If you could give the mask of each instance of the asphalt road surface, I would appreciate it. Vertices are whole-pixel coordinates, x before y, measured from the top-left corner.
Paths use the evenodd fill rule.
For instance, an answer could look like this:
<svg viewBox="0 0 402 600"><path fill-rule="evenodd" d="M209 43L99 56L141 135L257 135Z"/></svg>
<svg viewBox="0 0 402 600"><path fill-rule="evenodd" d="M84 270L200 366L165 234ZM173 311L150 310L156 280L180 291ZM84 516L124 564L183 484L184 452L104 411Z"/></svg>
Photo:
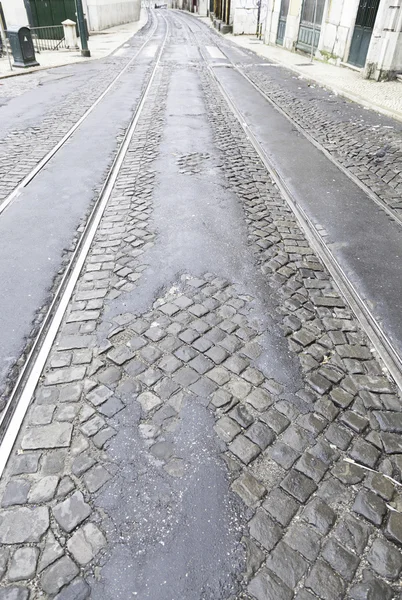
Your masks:
<svg viewBox="0 0 402 600"><path fill-rule="evenodd" d="M122 76L60 149L0 215L0 375L4 407L34 338L109 172L128 127L131 133L114 173L113 186L66 311L0 481L0 600L112 600L133 598L147 600L398 600L402 567L402 425L400 392L310 238L314 228L398 353L402 353L399 182L400 125L367 111L362 122L359 107L298 80L290 73L232 45L195 18L179 11L152 11L147 25L118 56L9 80L0 89L0 203L68 131L134 57ZM288 194L307 217L311 231L295 217ZM331 157L320 149L325 118ZM356 125L368 129L365 152Z"/></svg>

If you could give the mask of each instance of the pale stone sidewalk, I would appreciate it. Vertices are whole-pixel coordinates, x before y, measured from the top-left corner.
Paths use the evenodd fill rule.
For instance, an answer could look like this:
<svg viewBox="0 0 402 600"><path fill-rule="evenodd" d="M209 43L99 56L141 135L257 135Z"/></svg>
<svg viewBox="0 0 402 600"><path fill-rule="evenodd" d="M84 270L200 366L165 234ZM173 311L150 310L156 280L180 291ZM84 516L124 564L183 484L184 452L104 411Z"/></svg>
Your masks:
<svg viewBox="0 0 402 600"><path fill-rule="evenodd" d="M88 43L91 54L91 59L83 58L79 51L70 51L65 49L57 51L46 51L37 53L36 57L41 66L27 69L15 68L11 71L7 57L0 58L0 78L8 77L54 67L80 62L95 60L108 56L119 49L126 42L146 24L148 19L148 14L145 8L142 8L139 21L129 23L117 26L98 32L91 33Z"/></svg>
<svg viewBox="0 0 402 600"><path fill-rule="evenodd" d="M277 46L266 45L251 35L236 35L228 34L224 36L243 48L250 50L269 60L280 64L297 73L302 77L313 81L333 91L333 92L386 115L402 121L402 85L400 81L384 82L379 82L363 79L360 72L344 67L338 67L316 60L311 65L309 57L302 54L289 51ZM200 20L211 26L210 18L200 18Z"/></svg>

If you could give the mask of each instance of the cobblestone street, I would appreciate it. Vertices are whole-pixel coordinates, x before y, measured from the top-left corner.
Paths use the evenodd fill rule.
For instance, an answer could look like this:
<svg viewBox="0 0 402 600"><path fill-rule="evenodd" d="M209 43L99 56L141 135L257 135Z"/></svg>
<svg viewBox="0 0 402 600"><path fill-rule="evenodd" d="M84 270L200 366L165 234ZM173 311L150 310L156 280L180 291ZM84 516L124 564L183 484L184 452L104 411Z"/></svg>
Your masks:
<svg viewBox="0 0 402 600"><path fill-rule="evenodd" d="M100 62L99 70L84 64L76 77L88 78L88 87L64 90L65 97L48 97L48 112L28 131L11 123L0 150L0 199L5 199L93 103L139 50L109 102L123 105L127 93L134 122L128 124L126 104L101 172L115 166L120 143L128 143L114 180L92 179L91 198L78 214L68 252L53 261L54 281L46 283L46 302L36 308L36 327L23 352L1 382L4 408L68 260L79 245L88 212L109 185L111 191L40 376L0 480L0 600L318 600L402 600L402 395L354 309L337 285L333 275L267 167L254 139L263 146L263 134L247 123L250 113L236 114L232 90L225 78L242 72L340 165L339 176L348 179L348 171L385 206L368 196L364 200L399 234L402 184L400 124L368 112L360 119L358 106L301 83L291 75L237 49L191 17L171 10L152 12L147 26L137 34L124 55ZM56 71L9 79L0 89L5 105L41 91L41 78L56 77ZM61 155L59 163L49 162L43 176L75 173ZM30 196L20 195L0 216L9 222ZM54 199L39 174L33 183L42 202ZM106 114L94 114L85 135L102 127ZM76 170L96 169L90 154L86 164L73 163ZM329 184L342 190L343 178ZM372 252L370 238L361 254ZM9 418L12 430L17 409ZM49 219L64 219L55 212ZM73 195L82 193L78 183Z"/></svg>

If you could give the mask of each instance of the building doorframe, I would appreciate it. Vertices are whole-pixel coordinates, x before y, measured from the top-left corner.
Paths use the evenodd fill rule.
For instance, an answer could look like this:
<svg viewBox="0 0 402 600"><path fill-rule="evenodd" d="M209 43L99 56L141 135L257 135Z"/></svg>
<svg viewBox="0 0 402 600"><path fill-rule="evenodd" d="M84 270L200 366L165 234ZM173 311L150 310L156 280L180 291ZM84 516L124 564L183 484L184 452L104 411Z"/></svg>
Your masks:
<svg viewBox="0 0 402 600"><path fill-rule="evenodd" d="M323 19L325 6L325 0L308 0L303 0L301 11L301 16L297 41L296 44L296 48L305 52L311 52L313 47L313 51L318 47ZM315 5L317 1L317 8Z"/></svg>
<svg viewBox="0 0 402 600"><path fill-rule="evenodd" d="M281 0L281 3L279 17L277 32L276 40L276 44L283 45L285 36L286 26L287 19L289 10L290 0Z"/></svg>
<svg viewBox="0 0 402 600"><path fill-rule="evenodd" d="M61 25L62 21L68 18L75 20L75 4L74 0L45 0L24 0L25 6L29 5L29 11L27 10L28 21L32 27L45 27L55 25Z"/></svg>
<svg viewBox="0 0 402 600"><path fill-rule="evenodd" d="M360 0L359 2L355 24L350 45L348 59L348 63L354 66L361 68L365 66L366 59L373 31L381 0Z"/></svg>

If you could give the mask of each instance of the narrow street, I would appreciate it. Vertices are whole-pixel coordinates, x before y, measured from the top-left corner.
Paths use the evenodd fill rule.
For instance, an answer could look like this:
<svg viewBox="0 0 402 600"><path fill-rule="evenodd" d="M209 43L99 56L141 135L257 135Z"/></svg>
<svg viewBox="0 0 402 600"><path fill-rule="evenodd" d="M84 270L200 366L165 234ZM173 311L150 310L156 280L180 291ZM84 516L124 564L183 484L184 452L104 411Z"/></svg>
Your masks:
<svg viewBox="0 0 402 600"><path fill-rule="evenodd" d="M0 80L0 472L0 600L401 600L402 544L402 276L402 123L363 109L224 39L195 17L177 10L150 10L147 25L110 58Z"/></svg>

